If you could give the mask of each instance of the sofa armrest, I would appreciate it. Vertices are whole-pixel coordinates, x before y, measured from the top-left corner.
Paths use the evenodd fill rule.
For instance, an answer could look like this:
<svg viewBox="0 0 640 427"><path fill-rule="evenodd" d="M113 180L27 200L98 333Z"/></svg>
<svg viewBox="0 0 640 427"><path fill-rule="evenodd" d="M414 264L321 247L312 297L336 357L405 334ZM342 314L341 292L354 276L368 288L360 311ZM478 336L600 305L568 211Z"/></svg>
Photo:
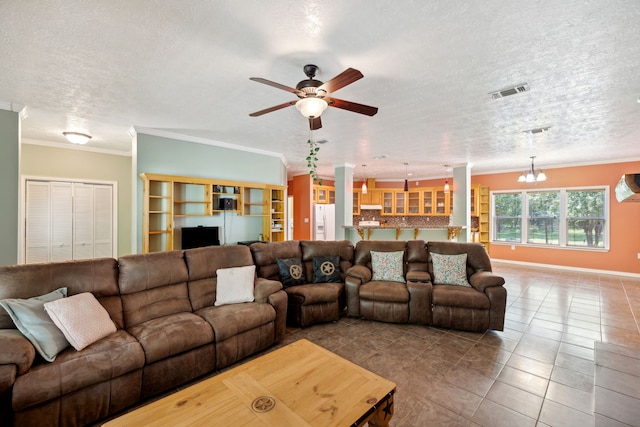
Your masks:
<svg viewBox="0 0 640 427"><path fill-rule="evenodd" d="M18 376L26 373L32 365L35 358L35 349L29 340L24 337L18 330L10 329L0 329L0 349L3 349L0 353L0 365L13 364L17 366Z"/></svg>
<svg viewBox="0 0 640 427"><path fill-rule="evenodd" d="M254 291L254 297L256 302L262 303L266 303L269 296L279 291L283 288L282 283L278 281L262 278L258 278L255 280Z"/></svg>
<svg viewBox="0 0 640 427"><path fill-rule="evenodd" d="M500 286L504 285L505 281L503 277L495 275L491 272L485 271L472 274L469 279L469 283L476 289L482 292L484 292L486 288Z"/></svg>
<svg viewBox="0 0 640 427"><path fill-rule="evenodd" d="M363 265L355 265L351 267L346 271L347 276L354 277L360 279L361 283L365 283L371 281L372 273L370 269Z"/></svg>
<svg viewBox="0 0 640 427"><path fill-rule="evenodd" d="M347 276L345 280L345 288L347 311L347 316L354 317L360 317L360 309L359 288L363 282L358 277L352 276Z"/></svg>
<svg viewBox="0 0 640 427"><path fill-rule="evenodd" d="M432 322L432 283L429 280L425 281L407 281L407 288L409 292L409 323L430 325ZM428 277L430 275L426 273Z"/></svg>
<svg viewBox="0 0 640 427"><path fill-rule="evenodd" d="M430 282L431 278L429 273L424 271L410 271L406 273L406 278L407 282L419 282L423 283Z"/></svg>

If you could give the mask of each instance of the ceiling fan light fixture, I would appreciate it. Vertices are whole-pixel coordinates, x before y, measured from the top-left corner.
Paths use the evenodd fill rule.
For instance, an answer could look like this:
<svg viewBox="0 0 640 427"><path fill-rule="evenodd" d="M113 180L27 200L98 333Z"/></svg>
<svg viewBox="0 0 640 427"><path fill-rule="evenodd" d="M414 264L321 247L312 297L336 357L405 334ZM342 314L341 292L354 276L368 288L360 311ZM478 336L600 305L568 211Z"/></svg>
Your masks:
<svg viewBox="0 0 640 427"><path fill-rule="evenodd" d="M73 143L74 144L83 145L87 143L87 142L93 137L87 134L76 132L63 132L63 134L69 142Z"/></svg>
<svg viewBox="0 0 640 427"><path fill-rule="evenodd" d="M322 113L328 107L328 103L324 99L313 96L309 96L296 101L296 107L304 117L309 118L315 118L320 117Z"/></svg>

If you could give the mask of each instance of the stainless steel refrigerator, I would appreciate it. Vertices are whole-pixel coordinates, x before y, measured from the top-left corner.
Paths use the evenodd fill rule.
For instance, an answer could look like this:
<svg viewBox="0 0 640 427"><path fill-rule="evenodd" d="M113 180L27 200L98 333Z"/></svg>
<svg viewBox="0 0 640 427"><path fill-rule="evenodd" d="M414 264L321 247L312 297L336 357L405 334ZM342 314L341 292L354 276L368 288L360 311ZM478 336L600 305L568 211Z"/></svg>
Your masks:
<svg viewBox="0 0 640 427"><path fill-rule="evenodd" d="M335 240L335 204L314 204L314 213L313 240L319 240L331 241Z"/></svg>

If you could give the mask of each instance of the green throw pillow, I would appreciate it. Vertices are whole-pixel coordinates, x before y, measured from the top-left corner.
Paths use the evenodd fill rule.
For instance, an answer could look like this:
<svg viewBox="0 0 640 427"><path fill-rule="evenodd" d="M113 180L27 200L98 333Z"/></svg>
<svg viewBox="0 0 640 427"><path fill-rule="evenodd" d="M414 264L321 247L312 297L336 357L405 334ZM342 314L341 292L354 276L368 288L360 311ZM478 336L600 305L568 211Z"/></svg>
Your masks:
<svg viewBox="0 0 640 427"><path fill-rule="evenodd" d="M431 253L434 276L434 284L445 284L471 287L467 280L466 269L467 255L466 253L457 255L444 255L435 253Z"/></svg>
<svg viewBox="0 0 640 427"><path fill-rule="evenodd" d="M384 281L405 282L403 268L404 251L388 252L384 252L370 251L373 275L372 276L372 280L377 281Z"/></svg>
<svg viewBox="0 0 640 427"><path fill-rule="evenodd" d="M59 352L69 346L69 343L61 331L54 323L46 312L44 306L45 303L57 300L67 296L67 288L61 288L41 296L25 299L5 299L0 301L0 305L4 308L12 319L18 330L30 341L41 356L48 362L53 362Z"/></svg>

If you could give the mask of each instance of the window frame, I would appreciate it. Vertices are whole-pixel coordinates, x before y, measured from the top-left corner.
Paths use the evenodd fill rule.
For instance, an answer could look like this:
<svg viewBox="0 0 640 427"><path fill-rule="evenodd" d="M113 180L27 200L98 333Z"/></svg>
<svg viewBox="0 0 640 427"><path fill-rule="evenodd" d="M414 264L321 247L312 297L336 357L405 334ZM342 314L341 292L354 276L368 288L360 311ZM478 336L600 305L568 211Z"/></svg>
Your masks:
<svg viewBox="0 0 640 427"><path fill-rule="evenodd" d="M605 252L610 250L610 231L611 227L610 208L610 186L603 186L566 187L552 188L532 188L516 190L499 190L490 192L491 204L490 222L491 226L490 240L491 244L502 245L520 246L585 251L595 251ZM602 247L595 247L568 245L568 231L567 222L569 218L567 210L568 208L568 193L574 191L604 191L604 238ZM560 215L558 221L559 231L559 244L532 243L528 242L529 230L529 193L559 192L559 203ZM521 218L520 241L512 241L496 240L496 231L495 196L501 194L520 194L521 198Z"/></svg>

